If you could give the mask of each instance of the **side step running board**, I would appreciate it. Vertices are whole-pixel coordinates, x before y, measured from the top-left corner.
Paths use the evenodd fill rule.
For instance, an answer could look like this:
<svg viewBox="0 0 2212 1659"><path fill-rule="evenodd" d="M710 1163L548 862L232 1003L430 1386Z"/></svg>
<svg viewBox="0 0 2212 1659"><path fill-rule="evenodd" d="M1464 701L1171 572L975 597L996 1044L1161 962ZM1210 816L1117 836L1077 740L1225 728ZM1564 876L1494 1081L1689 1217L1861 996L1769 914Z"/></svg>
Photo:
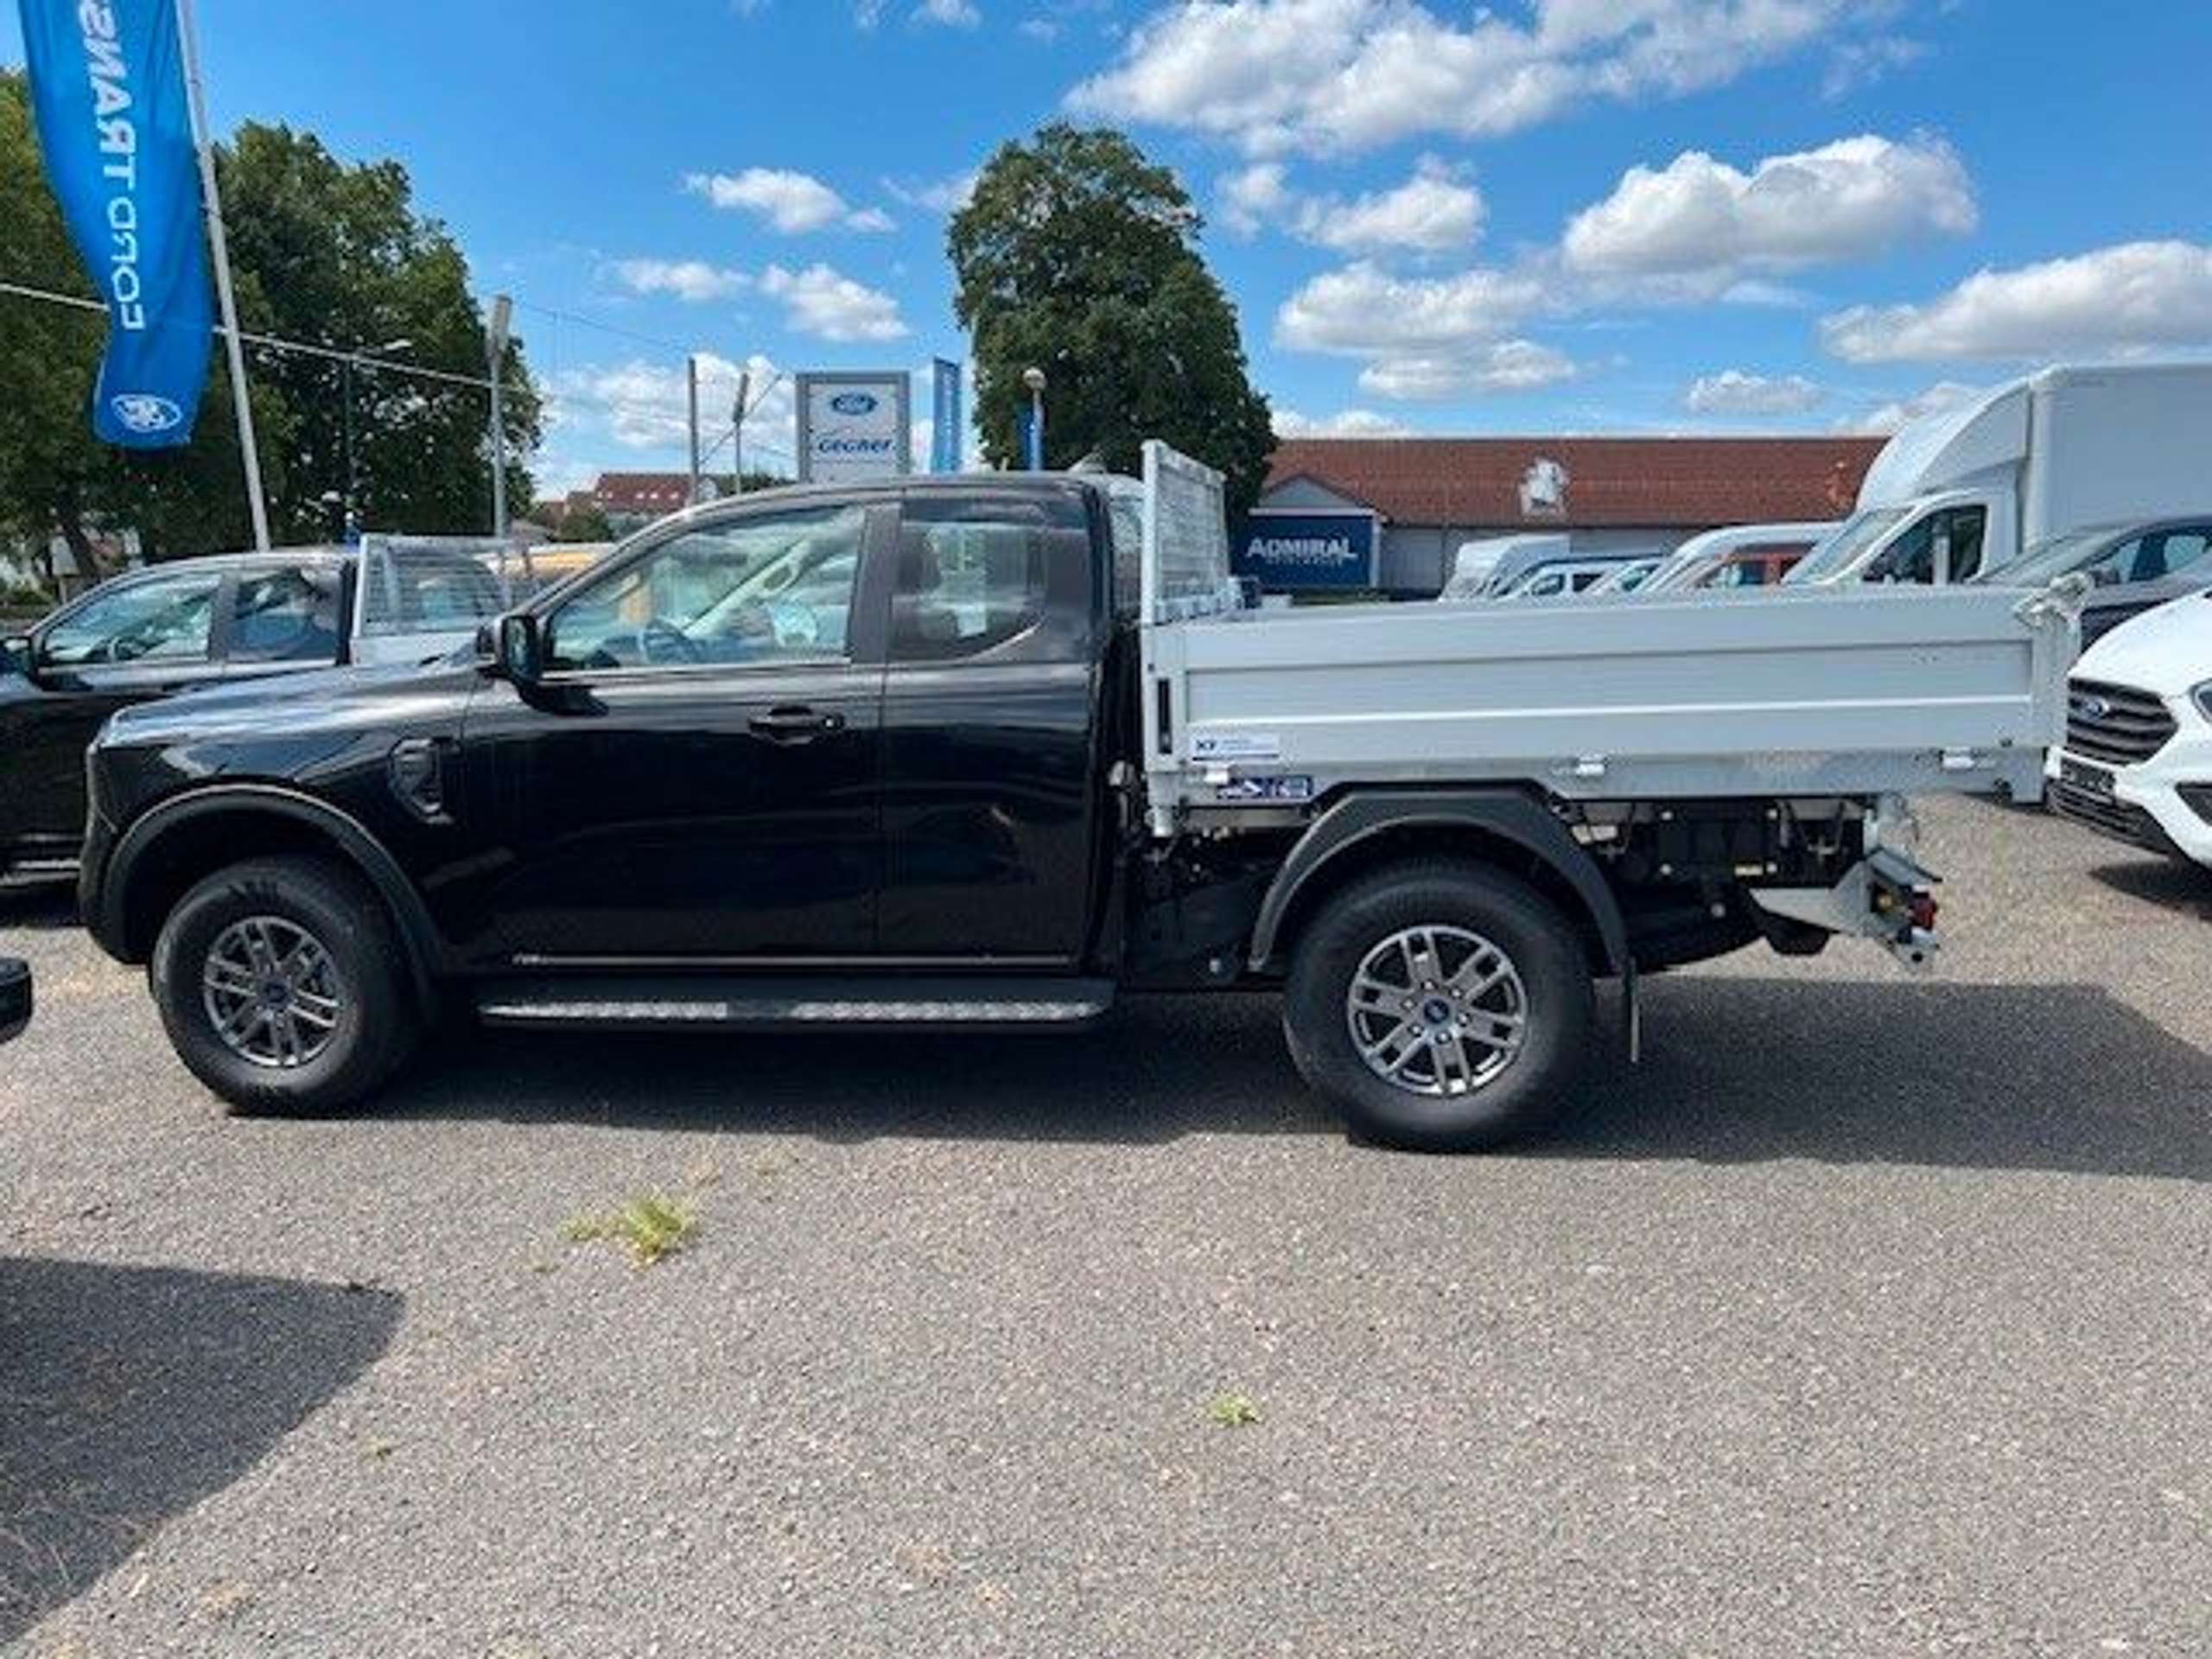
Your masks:
<svg viewBox="0 0 2212 1659"><path fill-rule="evenodd" d="M0 870L0 890L52 886L75 882L79 874L79 861L70 857L25 857Z"/></svg>
<svg viewBox="0 0 2212 1659"><path fill-rule="evenodd" d="M663 976L652 977L595 977L499 982L478 993L478 1014L494 1026L768 1028L866 1026L946 1028L1076 1027L1097 1020L1111 1009L1115 987L1109 980L1066 978L885 978L760 979Z"/></svg>

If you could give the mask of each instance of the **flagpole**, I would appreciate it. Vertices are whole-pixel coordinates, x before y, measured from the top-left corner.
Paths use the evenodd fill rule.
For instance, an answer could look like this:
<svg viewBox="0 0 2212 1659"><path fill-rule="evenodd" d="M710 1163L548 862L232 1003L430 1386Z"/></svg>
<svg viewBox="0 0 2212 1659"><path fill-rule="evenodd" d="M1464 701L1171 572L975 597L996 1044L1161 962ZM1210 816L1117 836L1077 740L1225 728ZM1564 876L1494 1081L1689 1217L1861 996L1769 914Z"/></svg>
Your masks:
<svg viewBox="0 0 2212 1659"><path fill-rule="evenodd" d="M265 552L271 545L255 429L247 387L242 344L200 67L192 0L175 0L181 60L201 182L207 230L211 246L229 372L256 549Z"/></svg>

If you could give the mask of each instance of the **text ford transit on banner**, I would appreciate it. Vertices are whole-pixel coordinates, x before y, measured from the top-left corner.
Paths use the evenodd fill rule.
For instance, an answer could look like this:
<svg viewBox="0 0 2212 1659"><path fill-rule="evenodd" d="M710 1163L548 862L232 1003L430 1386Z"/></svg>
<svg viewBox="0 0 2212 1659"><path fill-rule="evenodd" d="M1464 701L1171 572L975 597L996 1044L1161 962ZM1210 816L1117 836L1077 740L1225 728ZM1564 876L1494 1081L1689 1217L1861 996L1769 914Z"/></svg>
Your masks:
<svg viewBox="0 0 2212 1659"><path fill-rule="evenodd" d="M798 474L801 482L850 483L902 475L912 471L911 385L906 372L800 372L797 377Z"/></svg>
<svg viewBox="0 0 2212 1659"><path fill-rule="evenodd" d="M49 181L89 274L110 315L110 338L92 399L92 426L101 441L135 449L162 448L189 442L211 352L212 313L200 193L173 0L20 0L31 93Z"/></svg>

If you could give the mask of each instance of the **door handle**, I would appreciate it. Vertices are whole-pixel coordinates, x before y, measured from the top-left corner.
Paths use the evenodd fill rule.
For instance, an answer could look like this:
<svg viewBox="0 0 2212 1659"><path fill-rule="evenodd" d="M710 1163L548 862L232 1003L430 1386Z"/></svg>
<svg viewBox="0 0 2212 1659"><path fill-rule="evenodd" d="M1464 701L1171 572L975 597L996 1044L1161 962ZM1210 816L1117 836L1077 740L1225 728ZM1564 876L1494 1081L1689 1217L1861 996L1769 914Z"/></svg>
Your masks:
<svg viewBox="0 0 2212 1659"><path fill-rule="evenodd" d="M843 728L846 722L842 715L801 707L779 707L750 719L748 725L753 733L773 741L784 743L803 743Z"/></svg>

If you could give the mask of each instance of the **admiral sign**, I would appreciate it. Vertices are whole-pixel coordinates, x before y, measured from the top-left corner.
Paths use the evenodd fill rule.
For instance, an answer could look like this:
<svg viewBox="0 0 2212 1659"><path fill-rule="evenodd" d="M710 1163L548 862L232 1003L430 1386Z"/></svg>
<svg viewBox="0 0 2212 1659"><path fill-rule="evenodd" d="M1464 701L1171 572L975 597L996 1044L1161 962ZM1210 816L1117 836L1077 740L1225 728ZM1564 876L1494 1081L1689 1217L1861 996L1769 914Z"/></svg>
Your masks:
<svg viewBox="0 0 2212 1659"><path fill-rule="evenodd" d="M801 482L851 483L901 475L912 471L910 381L904 372L857 373L803 372L797 377L798 473Z"/></svg>
<svg viewBox="0 0 2212 1659"><path fill-rule="evenodd" d="M1255 578L1265 591L1277 592L1363 590L1375 586L1378 519L1373 512L1301 512L1262 509L1251 512L1232 550L1231 569L1236 576Z"/></svg>

